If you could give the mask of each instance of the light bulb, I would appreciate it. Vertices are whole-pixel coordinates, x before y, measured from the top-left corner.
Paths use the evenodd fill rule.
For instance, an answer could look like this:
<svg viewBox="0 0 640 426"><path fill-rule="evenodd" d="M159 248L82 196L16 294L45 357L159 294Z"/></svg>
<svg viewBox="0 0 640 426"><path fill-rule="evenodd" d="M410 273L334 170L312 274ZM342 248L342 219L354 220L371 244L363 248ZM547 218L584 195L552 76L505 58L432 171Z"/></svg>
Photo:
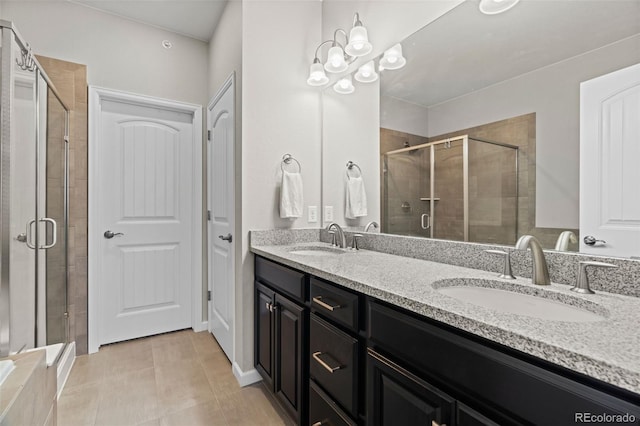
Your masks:
<svg viewBox="0 0 640 426"><path fill-rule="evenodd" d="M348 75L337 82L333 87L335 92L342 94L349 94L354 92L355 91L355 87L353 85L351 75Z"/></svg>
<svg viewBox="0 0 640 426"><path fill-rule="evenodd" d="M309 79L308 77L307 83L312 86L321 86L329 82L329 80L324 71L323 66L317 58L316 58L310 68Z"/></svg>
<svg viewBox="0 0 640 426"><path fill-rule="evenodd" d="M368 40L368 36L366 28L360 24L361 25L356 24L350 32L349 38L349 42L345 48L346 53L351 56L357 57L365 55L372 51L372 46Z"/></svg>
<svg viewBox="0 0 640 426"><path fill-rule="evenodd" d="M383 57L380 61L380 66L386 69L393 70L402 68L406 63L406 59L403 57L401 44L398 43L385 51Z"/></svg>
<svg viewBox="0 0 640 426"><path fill-rule="evenodd" d="M375 71L375 65L373 61L369 61L360 67L354 77L358 81L362 83L369 83L374 82L378 79L378 75Z"/></svg>
<svg viewBox="0 0 640 426"><path fill-rule="evenodd" d="M324 67L327 71L334 73L345 71L349 67L345 60L344 53L341 47L337 46L330 47L328 54L328 59Z"/></svg>

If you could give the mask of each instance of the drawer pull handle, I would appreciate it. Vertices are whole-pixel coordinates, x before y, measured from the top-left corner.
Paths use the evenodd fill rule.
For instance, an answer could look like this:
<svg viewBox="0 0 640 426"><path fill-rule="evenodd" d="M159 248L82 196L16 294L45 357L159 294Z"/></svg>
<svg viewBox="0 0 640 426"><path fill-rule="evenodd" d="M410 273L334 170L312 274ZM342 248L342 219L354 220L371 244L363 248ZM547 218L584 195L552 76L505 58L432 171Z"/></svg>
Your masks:
<svg viewBox="0 0 640 426"><path fill-rule="evenodd" d="M432 426L446 426L446 424L442 424L435 422L437 421L432 421Z"/></svg>
<svg viewBox="0 0 640 426"><path fill-rule="evenodd" d="M340 308L342 306L340 305L331 305L327 303L322 300L322 296L317 296L312 298L312 300L319 305L324 308L330 311L333 311Z"/></svg>
<svg viewBox="0 0 640 426"><path fill-rule="evenodd" d="M323 424L323 422L322 421L318 421L318 422L313 423L312 426L322 426Z"/></svg>
<svg viewBox="0 0 640 426"><path fill-rule="evenodd" d="M326 362L319 357L323 355L327 355L323 353L318 351L319 352L314 352L312 355L315 360L323 367L328 371L332 373L342 368L340 365L333 367L332 367Z"/></svg>

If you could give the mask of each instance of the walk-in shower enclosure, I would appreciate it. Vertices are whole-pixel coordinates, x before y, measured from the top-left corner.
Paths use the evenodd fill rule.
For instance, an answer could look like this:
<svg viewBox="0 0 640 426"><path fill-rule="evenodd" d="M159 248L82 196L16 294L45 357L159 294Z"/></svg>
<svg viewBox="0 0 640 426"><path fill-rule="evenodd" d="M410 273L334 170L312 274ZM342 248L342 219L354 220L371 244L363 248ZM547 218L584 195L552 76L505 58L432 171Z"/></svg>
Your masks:
<svg viewBox="0 0 640 426"><path fill-rule="evenodd" d="M0 21L1 38L0 105L0 357L27 349L68 341L67 282L68 168L68 146L69 110L60 98L51 81L31 53L28 45L9 21Z"/></svg>
<svg viewBox="0 0 640 426"><path fill-rule="evenodd" d="M388 233L450 240L505 244L515 244L517 237L518 200L518 148L508 144L481 140L463 136L441 140L387 152L383 155L382 220L382 231Z"/></svg>

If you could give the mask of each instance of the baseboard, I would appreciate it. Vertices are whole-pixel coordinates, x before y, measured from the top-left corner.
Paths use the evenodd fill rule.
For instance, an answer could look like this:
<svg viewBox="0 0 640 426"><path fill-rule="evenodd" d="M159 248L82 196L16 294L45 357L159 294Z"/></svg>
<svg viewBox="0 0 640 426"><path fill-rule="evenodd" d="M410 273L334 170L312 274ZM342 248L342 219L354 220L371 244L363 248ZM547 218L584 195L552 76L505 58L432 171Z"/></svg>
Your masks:
<svg viewBox="0 0 640 426"><path fill-rule="evenodd" d="M63 390L75 361L76 355L76 350L75 341L69 343L66 347L63 354L58 362L57 369L57 397L59 398Z"/></svg>
<svg viewBox="0 0 640 426"><path fill-rule="evenodd" d="M202 322L194 324L193 328L194 332L208 331L208 321L202 321Z"/></svg>
<svg viewBox="0 0 640 426"><path fill-rule="evenodd" d="M262 378L256 369L252 369L245 372L242 371L237 363L233 361L233 365L232 369L233 373L241 387L244 387L258 382L262 380Z"/></svg>

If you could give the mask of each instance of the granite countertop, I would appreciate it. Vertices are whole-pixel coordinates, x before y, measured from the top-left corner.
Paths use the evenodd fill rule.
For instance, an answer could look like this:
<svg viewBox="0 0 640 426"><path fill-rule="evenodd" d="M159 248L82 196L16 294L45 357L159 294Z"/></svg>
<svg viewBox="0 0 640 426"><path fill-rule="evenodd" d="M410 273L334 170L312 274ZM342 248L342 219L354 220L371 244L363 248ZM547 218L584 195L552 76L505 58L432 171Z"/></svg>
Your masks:
<svg viewBox="0 0 640 426"><path fill-rule="evenodd" d="M330 247L325 243L314 242L280 245L252 245L251 252L343 286L504 345L636 393L640 393L640 331L637 326L640 315L640 298L601 292L594 295L582 295L569 291L570 286L552 283L549 287L532 285L530 279L521 278L510 280L496 278L496 273L365 250L356 251L348 250L343 254L332 256L298 255L289 252L295 249L322 246ZM464 285L464 279L481 279L484 286L503 286L517 292L543 295L549 298L571 304L604 316L603 320L592 322L574 322L539 319L521 315L500 312L447 296L437 291L438 286ZM449 282L440 282L447 279L455 279Z"/></svg>

